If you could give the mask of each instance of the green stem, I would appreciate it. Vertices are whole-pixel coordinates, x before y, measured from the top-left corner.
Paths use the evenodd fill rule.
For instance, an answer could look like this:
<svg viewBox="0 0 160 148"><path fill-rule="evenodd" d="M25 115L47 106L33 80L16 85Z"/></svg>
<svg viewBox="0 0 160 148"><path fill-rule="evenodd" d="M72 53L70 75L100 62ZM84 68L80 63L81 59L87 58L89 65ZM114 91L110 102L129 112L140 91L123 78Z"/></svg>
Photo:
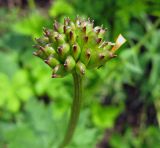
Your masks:
<svg viewBox="0 0 160 148"><path fill-rule="evenodd" d="M76 127L79 117L82 101L82 77L75 72L71 75L73 76L74 84L74 98L73 103L71 109L71 114L69 122L67 131L63 141L61 145L60 144L60 148L64 148L66 146L71 142L74 132L76 128Z"/></svg>

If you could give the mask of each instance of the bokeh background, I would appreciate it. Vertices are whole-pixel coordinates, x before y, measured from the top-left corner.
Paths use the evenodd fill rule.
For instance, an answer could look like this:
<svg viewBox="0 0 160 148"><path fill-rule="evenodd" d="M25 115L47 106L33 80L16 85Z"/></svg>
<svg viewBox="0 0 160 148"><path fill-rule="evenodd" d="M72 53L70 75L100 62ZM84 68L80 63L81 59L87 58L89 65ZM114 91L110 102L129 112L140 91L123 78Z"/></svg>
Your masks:
<svg viewBox="0 0 160 148"><path fill-rule="evenodd" d="M124 46L119 50L118 57L112 61L107 63L103 68L96 70L88 71L85 80L85 91L83 107L78 126L73 141L67 148L159 148L160 144L160 47L160 0L0 0L0 148L57 148L63 137L65 132L69 116L73 93L72 88L73 84L71 75L61 79L51 79L51 70L40 60L32 55L33 51L34 38L42 35L42 27L48 27L52 28L53 23L55 19L62 22L64 17L68 16L74 20L77 14L86 18L89 17L95 20L95 25L102 25L108 29L105 37L113 42L120 32L128 40Z"/></svg>

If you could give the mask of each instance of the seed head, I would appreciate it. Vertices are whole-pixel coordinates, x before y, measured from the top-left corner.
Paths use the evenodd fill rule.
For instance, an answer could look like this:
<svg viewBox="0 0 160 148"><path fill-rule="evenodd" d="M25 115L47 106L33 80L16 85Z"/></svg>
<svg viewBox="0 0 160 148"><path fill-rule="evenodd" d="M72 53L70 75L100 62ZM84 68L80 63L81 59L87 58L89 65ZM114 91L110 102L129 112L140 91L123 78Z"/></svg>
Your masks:
<svg viewBox="0 0 160 148"><path fill-rule="evenodd" d="M36 44L34 47L39 49L32 54L39 57L44 60L45 63L51 67L53 71L52 73L52 77L55 78L63 77L64 76L75 71L81 76L85 75L86 69L97 68L103 66L107 61L112 59L117 56L115 53L126 40L121 34L117 38L115 43L109 42L104 40L104 36L107 30L102 27L104 26L98 26L94 27L94 21L89 18L88 19L84 19L78 16L73 22L68 17L64 19L64 24L59 23L55 20L53 25L53 29L49 29L43 28L44 35L36 40Z"/></svg>

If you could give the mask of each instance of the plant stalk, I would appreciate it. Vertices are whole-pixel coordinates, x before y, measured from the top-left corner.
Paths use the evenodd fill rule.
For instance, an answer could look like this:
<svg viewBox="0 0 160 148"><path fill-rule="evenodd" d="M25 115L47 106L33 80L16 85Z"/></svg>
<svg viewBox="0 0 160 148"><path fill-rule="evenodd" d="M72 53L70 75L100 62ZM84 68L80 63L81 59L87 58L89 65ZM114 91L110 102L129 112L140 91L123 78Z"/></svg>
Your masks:
<svg viewBox="0 0 160 148"><path fill-rule="evenodd" d="M66 134L62 143L60 146L60 148L63 148L68 145L71 141L73 137L76 127L76 125L77 125L80 113L81 106L82 102L82 76L81 76L75 72L73 72L72 77L73 75L74 85L74 98L71 109L71 113Z"/></svg>

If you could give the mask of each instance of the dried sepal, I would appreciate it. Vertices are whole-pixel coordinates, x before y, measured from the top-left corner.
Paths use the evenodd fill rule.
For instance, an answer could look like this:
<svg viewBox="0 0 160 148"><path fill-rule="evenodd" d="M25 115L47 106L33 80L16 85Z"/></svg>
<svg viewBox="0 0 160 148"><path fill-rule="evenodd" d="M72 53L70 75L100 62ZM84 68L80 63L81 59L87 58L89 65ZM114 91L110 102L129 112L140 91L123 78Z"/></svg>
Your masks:
<svg viewBox="0 0 160 148"><path fill-rule="evenodd" d="M118 48L119 50L120 46L122 46L126 41L126 40L121 34L117 37L114 47L112 48L112 52L115 52Z"/></svg>

